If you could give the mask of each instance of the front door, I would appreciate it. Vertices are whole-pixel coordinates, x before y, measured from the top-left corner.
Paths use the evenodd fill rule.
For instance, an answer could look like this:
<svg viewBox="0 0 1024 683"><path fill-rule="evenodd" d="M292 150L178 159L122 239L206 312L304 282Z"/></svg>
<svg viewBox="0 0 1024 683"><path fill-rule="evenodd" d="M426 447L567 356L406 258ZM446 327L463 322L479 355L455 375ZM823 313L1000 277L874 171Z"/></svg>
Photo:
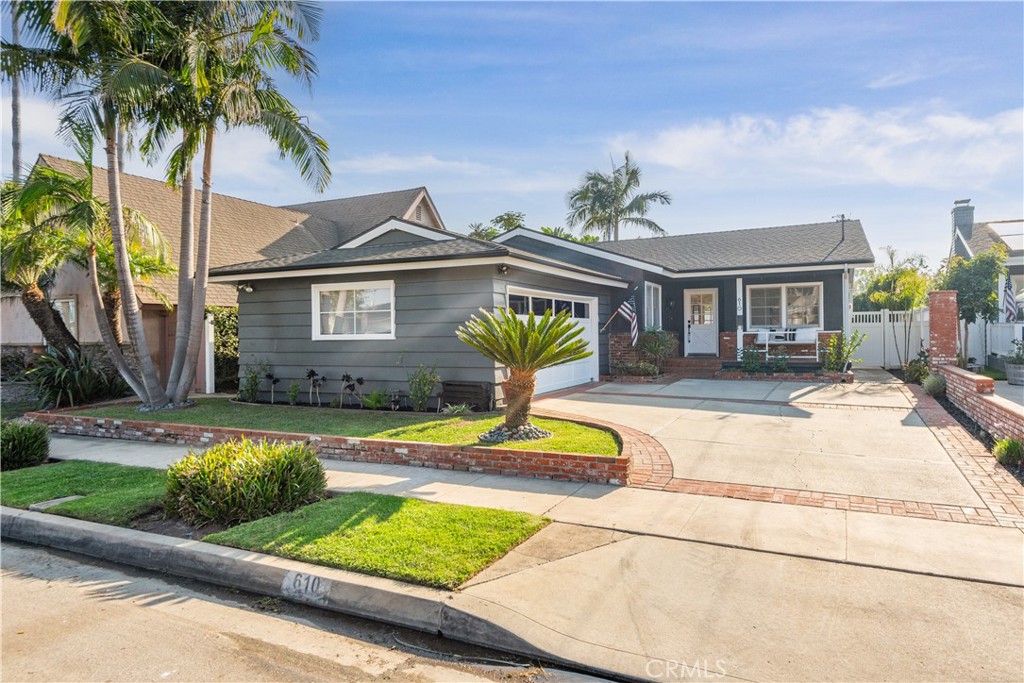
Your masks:
<svg viewBox="0 0 1024 683"><path fill-rule="evenodd" d="M686 356L697 355L718 355L717 289L696 289L694 290L684 290L685 314L684 347Z"/></svg>

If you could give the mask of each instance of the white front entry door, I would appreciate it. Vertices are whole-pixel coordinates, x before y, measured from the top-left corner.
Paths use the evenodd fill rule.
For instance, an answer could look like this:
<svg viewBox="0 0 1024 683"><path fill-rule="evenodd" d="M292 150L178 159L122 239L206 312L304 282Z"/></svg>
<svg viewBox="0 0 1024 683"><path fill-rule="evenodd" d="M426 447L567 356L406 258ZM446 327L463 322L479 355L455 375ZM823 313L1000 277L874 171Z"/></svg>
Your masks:
<svg viewBox="0 0 1024 683"><path fill-rule="evenodd" d="M695 289L693 290L684 290L685 314L684 345L685 355L718 355L717 289Z"/></svg>

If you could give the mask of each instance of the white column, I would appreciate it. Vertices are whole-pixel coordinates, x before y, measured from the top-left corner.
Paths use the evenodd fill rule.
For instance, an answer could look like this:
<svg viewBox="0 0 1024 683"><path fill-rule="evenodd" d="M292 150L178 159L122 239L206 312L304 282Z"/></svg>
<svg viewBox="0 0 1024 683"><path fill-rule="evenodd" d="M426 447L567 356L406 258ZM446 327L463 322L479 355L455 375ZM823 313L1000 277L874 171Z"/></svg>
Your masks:
<svg viewBox="0 0 1024 683"><path fill-rule="evenodd" d="M203 341L205 364L204 371L204 384L203 393L211 394L215 393L214 340L215 331L214 326L214 319L212 315L207 315L204 320Z"/></svg>
<svg viewBox="0 0 1024 683"><path fill-rule="evenodd" d="M736 349L736 359L740 360L742 356L741 353L744 342L743 336L744 324L744 297L743 280L741 277L736 279L736 312L737 316Z"/></svg>

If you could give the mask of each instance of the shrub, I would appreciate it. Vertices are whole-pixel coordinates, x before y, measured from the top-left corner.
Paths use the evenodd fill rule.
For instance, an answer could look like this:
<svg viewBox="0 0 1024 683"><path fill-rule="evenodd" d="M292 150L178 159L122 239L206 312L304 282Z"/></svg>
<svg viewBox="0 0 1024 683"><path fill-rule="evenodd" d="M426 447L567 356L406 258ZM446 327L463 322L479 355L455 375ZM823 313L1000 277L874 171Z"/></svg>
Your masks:
<svg viewBox="0 0 1024 683"><path fill-rule="evenodd" d="M614 367L612 373L614 375L647 376L656 376L660 373L657 366L649 362L643 361L638 362L627 364L621 364Z"/></svg>
<svg viewBox="0 0 1024 683"><path fill-rule="evenodd" d="M28 366L28 359L24 353L20 351L5 351L0 356L0 377L5 381L12 381L22 379Z"/></svg>
<svg viewBox="0 0 1024 683"><path fill-rule="evenodd" d="M1008 438L997 441L993 448L993 454L998 462L1003 465L1008 467L1013 466L1019 466L1024 458L1024 447L1020 441Z"/></svg>
<svg viewBox="0 0 1024 683"><path fill-rule="evenodd" d="M827 342L821 345L821 349L824 370L832 372L846 372L847 366L853 363L860 362L860 359L853 359L853 355L863 343L865 336L860 331L855 331L850 337L840 332L830 337Z"/></svg>
<svg viewBox="0 0 1024 683"><path fill-rule="evenodd" d="M360 401L365 408L373 410L382 410L390 406L392 401L389 392L381 389L372 390L369 394L360 397Z"/></svg>
<svg viewBox="0 0 1024 683"><path fill-rule="evenodd" d="M301 384L298 380L294 380L289 385L287 393L289 404L293 406L297 404L297 400L301 389Z"/></svg>
<svg viewBox="0 0 1024 683"><path fill-rule="evenodd" d="M56 408L79 405L89 402L121 397L128 391L128 387L120 376L115 372L106 371L96 365L92 356L88 354L69 350L67 353L56 352L42 354L37 360L35 366L26 372L26 378L35 385L42 405Z"/></svg>
<svg viewBox="0 0 1024 683"><path fill-rule="evenodd" d="M775 346L769 355L768 362L770 369L774 372L787 372L789 368L789 361L790 357L786 346Z"/></svg>
<svg viewBox="0 0 1024 683"><path fill-rule="evenodd" d="M168 486L165 504L168 511L176 513L189 523L200 525L209 522L234 524L292 510L323 498L326 487L325 471L313 450L307 443L255 442L243 439L216 445L200 454L192 453L171 465L167 472Z"/></svg>
<svg viewBox="0 0 1024 683"><path fill-rule="evenodd" d="M740 360L744 372L751 374L759 372L763 367L761 359L761 350L755 346L746 346L741 349Z"/></svg>
<svg viewBox="0 0 1024 683"><path fill-rule="evenodd" d="M215 389L219 392L231 392L239 389L238 316L237 306L231 307L207 306L206 313L213 316L214 336L214 363Z"/></svg>
<svg viewBox="0 0 1024 683"><path fill-rule="evenodd" d="M13 421L0 422L0 470L5 471L18 469L39 465L49 457L49 431L46 425Z"/></svg>
<svg viewBox="0 0 1024 683"><path fill-rule="evenodd" d="M637 347L642 361L652 364L660 371L664 361L672 352L674 345L673 339L669 333L663 330L649 329L639 335Z"/></svg>
<svg viewBox="0 0 1024 683"><path fill-rule="evenodd" d="M269 373L269 365L263 361L258 361L247 366L245 371L244 376L239 392L239 399L245 402L254 403L258 401L260 387L263 380Z"/></svg>
<svg viewBox="0 0 1024 683"><path fill-rule="evenodd" d="M408 374L408 381L410 389L409 397L414 410L422 412L426 411L435 388L441 379L436 370L436 364L428 369L424 364L420 364L418 369Z"/></svg>
<svg viewBox="0 0 1024 683"><path fill-rule="evenodd" d="M928 374L922 382L922 386L926 393L931 396L936 398L945 396L946 392L946 381L941 375L935 374Z"/></svg>
<svg viewBox="0 0 1024 683"><path fill-rule="evenodd" d="M473 412L472 406L467 403L460 403L458 404L446 404L441 411L443 414L450 415L459 415Z"/></svg>
<svg viewBox="0 0 1024 683"><path fill-rule="evenodd" d="M909 361L904 367L905 379L907 382L920 384L929 373L929 355L927 350L922 349L914 360Z"/></svg>

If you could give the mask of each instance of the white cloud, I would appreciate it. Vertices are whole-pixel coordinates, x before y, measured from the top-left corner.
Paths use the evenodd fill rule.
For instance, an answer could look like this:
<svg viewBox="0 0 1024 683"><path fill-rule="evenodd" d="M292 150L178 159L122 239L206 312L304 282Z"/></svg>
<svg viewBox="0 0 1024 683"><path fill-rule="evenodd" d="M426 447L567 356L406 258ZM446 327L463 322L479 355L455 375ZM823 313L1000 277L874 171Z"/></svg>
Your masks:
<svg viewBox="0 0 1024 683"><path fill-rule="evenodd" d="M1024 110L1012 110L985 117L974 117L956 112L911 108L871 111L850 107L815 109L789 118L746 115L688 123L649 134L630 133L613 138L611 145L618 152L628 149L643 162L659 164L703 182L721 183L725 179L732 188L775 187L798 183L806 187L883 184L899 187L915 187L953 190L964 187L985 187L1010 174L1020 175L1024 145Z"/></svg>
<svg viewBox="0 0 1024 683"><path fill-rule="evenodd" d="M334 162L333 167L336 171L352 173L381 174L387 173L434 172L447 172L460 174L479 175L489 170L485 164L462 160L442 160L433 155L400 156L388 153L382 153L367 156L355 157Z"/></svg>

